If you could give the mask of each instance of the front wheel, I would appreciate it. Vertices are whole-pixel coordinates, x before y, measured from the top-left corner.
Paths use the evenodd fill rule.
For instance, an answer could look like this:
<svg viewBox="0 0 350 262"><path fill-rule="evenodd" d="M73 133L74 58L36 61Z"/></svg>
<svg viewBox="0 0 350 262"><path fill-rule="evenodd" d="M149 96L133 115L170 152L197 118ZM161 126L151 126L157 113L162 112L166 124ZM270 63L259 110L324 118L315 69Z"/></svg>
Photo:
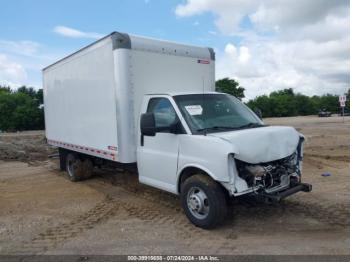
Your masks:
<svg viewBox="0 0 350 262"><path fill-rule="evenodd" d="M225 219L227 212L227 205L225 195L219 184L207 176L200 174L194 175L185 180L181 187L181 203L187 217L196 226L207 229L212 228L222 223Z"/></svg>

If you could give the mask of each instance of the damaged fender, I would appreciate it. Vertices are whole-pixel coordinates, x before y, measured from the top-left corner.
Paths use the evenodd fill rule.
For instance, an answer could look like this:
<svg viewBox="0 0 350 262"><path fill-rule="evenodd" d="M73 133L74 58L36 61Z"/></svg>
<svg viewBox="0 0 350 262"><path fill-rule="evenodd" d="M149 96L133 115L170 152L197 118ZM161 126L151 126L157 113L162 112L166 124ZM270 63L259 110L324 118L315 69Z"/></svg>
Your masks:
<svg viewBox="0 0 350 262"><path fill-rule="evenodd" d="M188 167L195 167L204 171L216 181L229 183L232 182L232 178L229 173L229 167L231 166L228 162L230 161L229 156L238 153L236 146L229 142L217 137L206 135L208 136L198 135L192 135L190 136L181 136L179 148L178 171L177 176L177 180L179 183L180 176L183 170Z"/></svg>

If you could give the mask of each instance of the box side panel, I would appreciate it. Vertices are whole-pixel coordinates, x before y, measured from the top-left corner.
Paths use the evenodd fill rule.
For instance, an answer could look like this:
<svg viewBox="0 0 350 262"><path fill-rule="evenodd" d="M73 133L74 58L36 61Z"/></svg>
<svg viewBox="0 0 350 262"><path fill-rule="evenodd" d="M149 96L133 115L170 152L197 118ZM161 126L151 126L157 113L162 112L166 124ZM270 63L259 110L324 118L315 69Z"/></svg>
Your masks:
<svg viewBox="0 0 350 262"><path fill-rule="evenodd" d="M106 40L99 43L43 71L44 93L44 101L46 128L46 135L49 142L53 144L62 143L63 147L71 148L77 151L85 150L83 152L113 160L118 160L117 151L117 131L115 89L114 68L114 64L111 41Z"/></svg>

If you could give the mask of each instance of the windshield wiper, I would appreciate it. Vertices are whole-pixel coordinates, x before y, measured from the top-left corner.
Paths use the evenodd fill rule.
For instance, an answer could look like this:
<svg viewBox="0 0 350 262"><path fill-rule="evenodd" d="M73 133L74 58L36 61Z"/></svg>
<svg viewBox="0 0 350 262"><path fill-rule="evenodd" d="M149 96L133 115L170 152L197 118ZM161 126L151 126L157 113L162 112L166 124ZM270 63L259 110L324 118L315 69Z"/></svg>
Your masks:
<svg viewBox="0 0 350 262"><path fill-rule="evenodd" d="M198 129L196 130L199 132L207 130L216 130L221 129L230 130L235 129L235 127L223 126L214 126L210 127Z"/></svg>
<svg viewBox="0 0 350 262"><path fill-rule="evenodd" d="M197 132L205 131L210 130L221 130L219 129L228 130L235 130L249 128L255 128L267 126L257 123L249 123L238 127L222 126L214 126L205 128L197 129Z"/></svg>
<svg viewBox="0 0 350 262"><path fill-rule="evenodd" d="M251 128L264 127L265 125L258 123L250 123L243 125L236 128L237 129Z"/></svg>

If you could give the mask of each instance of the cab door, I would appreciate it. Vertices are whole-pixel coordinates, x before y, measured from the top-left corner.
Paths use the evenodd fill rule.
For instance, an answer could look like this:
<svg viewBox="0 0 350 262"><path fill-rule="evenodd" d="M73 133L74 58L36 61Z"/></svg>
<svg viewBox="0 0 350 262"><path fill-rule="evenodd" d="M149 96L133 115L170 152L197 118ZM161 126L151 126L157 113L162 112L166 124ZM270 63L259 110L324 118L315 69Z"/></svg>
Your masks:
<svg viewBox="0 0 350 262"><path fill-rule="evenodd" d="M140 182L171 192L176 193L177 191L177 177L176 179L177 170L179 147L179 136L184 133L185 133L175 108L176 107L175 103L165 96L159 96L155 97L151 97L145 105L142 112L153 113L155 126L158 131L156 132L154 136L141 136L140 125L138 134L140 138L138 143L137 154L137 162ZM178 125L176 129L174 129L174 125Z"/></svg>

